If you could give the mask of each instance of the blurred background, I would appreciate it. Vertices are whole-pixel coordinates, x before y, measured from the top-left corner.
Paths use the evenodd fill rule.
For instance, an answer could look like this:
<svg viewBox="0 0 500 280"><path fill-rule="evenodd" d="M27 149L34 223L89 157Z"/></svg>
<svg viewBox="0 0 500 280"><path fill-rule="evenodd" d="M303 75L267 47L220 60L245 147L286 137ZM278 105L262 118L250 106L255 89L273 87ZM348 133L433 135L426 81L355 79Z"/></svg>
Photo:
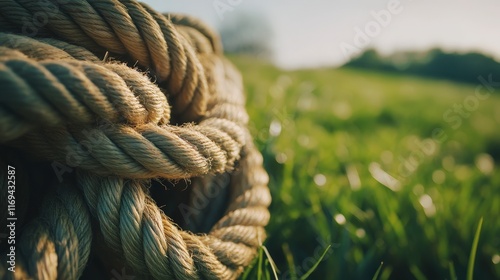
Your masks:
<svg viewBox="0 0 500 280"><path fill-rule="evenodd" d="M500 35L500 2L492 0L467 1L463 0L362 0L358 1L338 0L280 0L272 1L254 0L164 1L146 0L148 4L160 11L183 13L199 17L220 32L226 53L242 72L244 78L251 129L271 178L270 187L273 195L272 216L265 245L269 255L264 250L242 279L274 279L272 266L274 262L280 279L488 279L500 279L500 129Z"/></svg>

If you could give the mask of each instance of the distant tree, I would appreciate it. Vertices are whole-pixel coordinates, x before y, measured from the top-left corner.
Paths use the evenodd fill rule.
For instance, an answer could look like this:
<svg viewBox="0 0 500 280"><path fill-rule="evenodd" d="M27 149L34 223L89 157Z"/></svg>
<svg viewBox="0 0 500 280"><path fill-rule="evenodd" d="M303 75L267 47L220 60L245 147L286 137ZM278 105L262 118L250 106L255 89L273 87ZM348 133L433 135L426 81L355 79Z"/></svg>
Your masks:
<svg viewBox="0 0 500 280"><path fill-rule="evenodd" d="M474 52L462 54L446 52L440 49L434 49L423 52L399 52L386 56L381 56L374 49L369 49L345 64L344 67L351 67L369 69L430 77L469 83L478 83L478 76L488 77L491 74L495 76L500 74L500 63L491 57L483 54Z"/></svg>
<svg viewBox="0 0 500 280"><path fill-rule="evenodd" d="M393 66L389 63L374 49L368 49L362 53L357 57L351 60L346 66L372 69L381 70L391 71L395 70Z"/></svg>
<svg viewBox="0 0 500 280"><path fill-rule="evenodd" d="M231 54L244 54L269 59L272 54L271 48L272 30L269 21L264 16L253 13L242 13L234 12L234 13L227 15L219 28L225 52Z"/></svg>

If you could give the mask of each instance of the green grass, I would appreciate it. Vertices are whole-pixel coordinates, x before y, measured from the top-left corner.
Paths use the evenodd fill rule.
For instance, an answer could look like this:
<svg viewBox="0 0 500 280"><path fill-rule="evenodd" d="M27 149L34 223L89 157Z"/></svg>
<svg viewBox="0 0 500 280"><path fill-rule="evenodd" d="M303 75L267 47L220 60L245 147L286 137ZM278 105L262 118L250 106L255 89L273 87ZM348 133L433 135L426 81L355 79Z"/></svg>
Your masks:
<svg viewBox="0 0 500 280"><path fill-rule="evenodd" d="M474 96L475 86L403 76L397 76L347 69L331 69L283 71L263 62L241 57L231 58L243 73L247 97L247 108L251 118L250 129L263 155L266 169L270 175L270 188L274 199L270 209L272 216L265 245L277 266L279 279L300 279L315 267L309 279L407 279L454 279L467 279L469 272L477 279L500 279L500 264L493 264L500 259L500 174L498 166L500 155L500 89L485 100L478 101L477 107L466 116L447 121L442 117L446 111ZM268 259L263 252L242 279L276 279ZM484 218L480 240L473 241L480 217ZM467 266L473 256L473 271ZM499 80L500 73L493 73L494 80ZM441 137L432 134L441 131ZM491 162L496 163L491 171Z"/></svg>
<svg viewBox="0 0 500 280"><path fill-rule="evenodd" d="M472 246L470 255L469 259L467 275L467 280L473 280L473 273L474 269L475 259L477 253L477 249L480 235L483 222L483 219L481 218L478 225L474 239Z"/></svg>
<svg viewBox="0 0 500 280"><path fill-rule="evenodd" d="M383 262L382 262L376 272L373 278L371 279L373 280L377 280L379 276L383 266Z"/></svg>

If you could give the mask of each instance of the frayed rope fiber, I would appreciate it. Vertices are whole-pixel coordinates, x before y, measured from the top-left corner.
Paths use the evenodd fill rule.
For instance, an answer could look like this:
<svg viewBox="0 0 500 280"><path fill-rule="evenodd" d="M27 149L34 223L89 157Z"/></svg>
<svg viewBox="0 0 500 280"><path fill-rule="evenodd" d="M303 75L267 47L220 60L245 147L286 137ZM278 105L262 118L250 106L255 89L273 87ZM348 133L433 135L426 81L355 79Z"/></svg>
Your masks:
<svg viewBox="0 0 500 280"><path fill-rule="evenodd" d="M265 237L265 227L271 217L268 210L271 200L262 157L253 145L247 126L249 118L246 112L241 75L224 56L218 34L198 20L184 15L162 14L142 3L132 0L0 0L0 197L1 201L0 218L6 221L10 168L16 168L16 212L15 274L11 270L8 254L11 247L0 242L0 279L236 279L251 262Z"/></svg>

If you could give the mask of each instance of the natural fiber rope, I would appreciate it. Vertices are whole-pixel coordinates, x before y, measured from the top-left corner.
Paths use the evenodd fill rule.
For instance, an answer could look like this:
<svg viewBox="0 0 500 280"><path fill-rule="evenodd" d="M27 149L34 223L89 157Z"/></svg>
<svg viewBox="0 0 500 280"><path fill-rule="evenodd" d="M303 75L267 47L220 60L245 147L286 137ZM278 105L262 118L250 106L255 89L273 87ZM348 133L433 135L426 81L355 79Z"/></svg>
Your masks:
<svg viewBox="0 0 500 280"><path fill-rule="evenodd" d="M94 250L107 267L118 267L122 261L141 279L235 279L255 256L257 248L265 237L264 227L269 219L270 196L260 154L255 150L246 128L248 117L245 111L241 75L222 55L222 49L218 35L199 21L183 15L161 14L141 3L131 0L102 0L54 1L2 0L0 7L0 143L16 147L50 163L55 161L77 168L75 182L60 184L56 191L46 195L39 219L31 221L21 237L15 275L6 270L6 261L0 265L0 278L31 279L76 279L82 275L89 255L91 238L97 234ZM148 191L149 181L157 178L194 180L188 187L209 191L220 183L229 196L220 196L205 207L213 207L211 217L205 220L203 228L212 228L207 235L185 232L164 214ZM192 218L196 227L202 216L196 213ZM97 228L90 230L90 219L95 219ZM86 194L84 203L75 184ZM187 206L197 207L191 198ZM209 222L222 216L215 224ZM86 216L89 209L93 218Z"/></svg>
<svg viewBox="0 0 500 280"><path fill-rule="evenodd" d="M45 34L52 34L70 43L81 46L94 52L102 53L108 51L112 53L129 55L132 62L150 69L154 74L158 82L167 81L168 89L174 100L175 113L181 116L182 120L187 121L196 120L204 113L207 87L202 67L191 47L170 21L146 5L133 1L103 0L97 1L65 1L60 6L56 2L51 5L42 5L38 2L29 0L4 0L0 14L21 28L27 23L19 20L23 18L33 19L38 11L45 15L47 24L36 31Z"/></svg>
<svg viewBox="0 0 500 280"><path fill-rule="evenodd" d="M240 171L233 173L232 180L239 195L230 205L226 216L215 225L208 236L198 236L179 231L157 207L147 194L145 186L135 181L127 181L120 178L99 178L82 173L78 178L92 213L100 219L101 231L107 244L120 255L124 256L126 262L138 273L149 274L156 279L195 279L206 277L213 279L224 279L233 278L240 273L242 268L250 263L253 258L259 238L263 239L265 235L262 227L267 224L269 217L267 207L271 201L267 186L267 176L261 167L261 156L252 151L242 161L241 170L253 170L246 173ZM196 243L201 241L209 249L200 256L196 256ZM260 201L254 201L252 197L260 197ZM163 227L156 227L159 223Z"/></svg>
<svg viewBox="0 0 500 280"><path fill-rule="evenodd" d="M41 60L49 58L52 60L57 60L61 59L65 60L74 58L78 60L82 60L96 63L101 61L98 57L86 49L58 40L50 38L33 38L14 34L4 33L0 33L0 44L4 47L14 49L21 52L30 58L37 60Z"/></svg>
<svg viewBox="0 0 500 280"><path fill-rule="evenodd" d="M166 99L161 90L149 82L146 77L134 70L119 64L107 64L101 65L94 63L71 61L47 61L39 63L26 57L17 51L0 47L0 81L4 92L10 96L2 104L5 109L16 110L15 120L0 121L27 131L24 126L36 125L55 126L64 122L75 124L89 124L99 118L109 122L135 125L147 123L168 123L170 115L170 109ZM1 129L5 137L2 142L9 141L19 137L18 133L10 133Z"/></svg>
<svg viewBox="0 0 500 280"><path fill-rule="evenodd" d="M58 186L55 192L47 195L42 205L40 216L26 227L17 243L18 249L16 253L16 274L6 270L6 255L2 253L2 265L0 265L0 279L79 279L86 265L90 252L92 237L89 214L82 196L74 186Z"/></svg>
<svg viewBox="0 0 500 280"><path fill-rule="evenodd" d="M30 124L42 124L49 127L58 124L64 119L73 125L90 123L95 115L108 122L112 122L114 126L93 128L94 139L88 154L80 152L79 144L90 139L82 129L67 128L48 129L29 134L25 138L24 143L37 148L34 152L48 159L62 162L76 161L79 166L101 175L113 174L133 178L143 178L160 177L175 179L197 176L212 172L221 172L231 167L239 155L239 151L244 142L242 125L247 121L242 102L230 94L234 89L228 82L227 88L221 91L198 126L191 127L157 126L157 124L167 122L169 109L161 91L136 71L117 64L102 64L72 61L50 61L36 62L23 57L20 53L13 54L13 50L5 51L0 50L0 81L4 81L7 97L19 95L18 99L8 98L0 109L0 131L4 132L6 142L26 132ZM23 119L17 120L7 110L19 108L16 114ZM125 117L122 127L117 125L117 117ZM77 159L68 159L68 149L70 157L74 154ZM133 88L135 92L130 92L129 88ZM227 115L226 111L235 111ZM139 124L143 126L130 127Z"/></svg>
<svg viewBox="0 0 500 280"><path fill-rule="evenodd" d="M220 41L219 35L209 28L202 22L196 18L191 17L187 15L177 14L165 14L166 17L171 20L174 24L179 25L190 27L202 34L206 38L209 40L212 49L214 53L218 54L222 54L223 50L222 45Z"/></svg>

